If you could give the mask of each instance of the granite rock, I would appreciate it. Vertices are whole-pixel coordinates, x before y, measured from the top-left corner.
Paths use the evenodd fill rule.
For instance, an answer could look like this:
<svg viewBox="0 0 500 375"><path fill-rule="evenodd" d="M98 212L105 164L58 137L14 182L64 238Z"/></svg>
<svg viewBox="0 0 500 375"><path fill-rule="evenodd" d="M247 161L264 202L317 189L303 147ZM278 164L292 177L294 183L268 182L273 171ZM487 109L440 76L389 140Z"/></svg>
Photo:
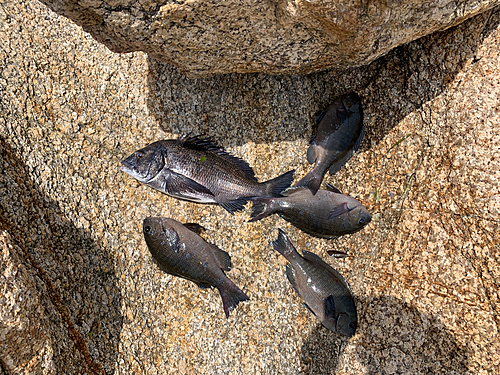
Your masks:
<svg viewBox="0 0 500 375"><path fill-rule="evenodd" d="M77 2L66 0L42 0L42 2L58 13L68 17L115 52L142 51L161 61L169 62L193 78L212 74L261 72L273 74L305 74L329 68L345 68L369 63L395 47L436 31L451 27L500 3L496 0L452 1L448 0L434 1L415 0L402 2L379 0L372 1L336 0L231 0L222 2L201 0L178 1L82 0Z"/></svg>
<svg viewBox="0 0 500 375"><path fill-rule="evenodd" d="M113 374L333 374L400 373L496 374L500 365L499 321L500 145L500 8L495 8L457 26L398 47L366 67L325 71L305 76L274 76L262 74L230 74L191 80L169 64L159 62L141 52L114 54L72 23L37 2L5 0L0 6L0 288L2 296L0 336L18 332L25 338L26 347L0 342L0 373ZM248 224L249 209L232 216L218 206L179 201L137 183L119 170L120 160L132 151L158 139L176 137L184 133L205 133L215 138L232 153L247 160L262 181L295 167L299 179L309 170L305 154L316 116L339 94L355 90L363 100L367 131L361 148L342 170L325 179L364 203L375 218L363 231L331 241L307 236L276 216ZM161 273L151 258L140 229L145 216L165 216L205 226L204 238L230 253L234 266L228 275L252 300L239 305L226 321L217 290L198 289L193 283ZM284 228L298 248L316 252L346 277L356 297L360 327L350 341L324 329L302 304L285 277L285 261L267 242L276 238L276 227ZM354 257L337 260L326 256L327 249L346 251ZM12 301L19 301L13 316Z"/></svg>

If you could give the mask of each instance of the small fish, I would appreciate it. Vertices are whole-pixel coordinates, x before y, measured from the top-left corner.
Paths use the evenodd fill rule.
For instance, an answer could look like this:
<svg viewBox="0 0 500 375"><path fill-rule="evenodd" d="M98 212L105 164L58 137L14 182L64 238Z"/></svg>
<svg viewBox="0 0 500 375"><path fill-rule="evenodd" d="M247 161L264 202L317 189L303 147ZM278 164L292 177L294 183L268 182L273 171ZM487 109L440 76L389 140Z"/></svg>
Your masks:
<svg viewBox="0 0 500 375"><path fill-rule="evenodd" d="M143 183L171 196L186 200L203 203L217 203L231 213L242 210L247 201L256 197L279 197L281 191L289 187L293 179L294 170L266 182L259 183L255 177L252 168L243 160L229 154L209 140L197 136L193 137L182 137L177 140L163 140L155 142L142 149L137 151L122 161L121 170Z"/></svg>
<svg viewBox="0 0 500 375"><path fill-rule="evenodd" d="M349 337L354 336L357 325L357 314L353 295L345 280L340 273L331 267L315 254L302 250L303 256L299 254L284 232L280 228L277 241L270 242L274 249L284 256L289 262L286 268L286 276L296 291L305 300L305 305L321 322L327 328L333 331Z"/></svg>
<svg viewBox="0 0 500 375"><path fill-rule="evenodd" d="M281 192L285 197L277 198L258 198L254 200L250 223L256 221L275 213L298 228L311 235L323 238L333 238L359 231L371 221L371 215L361 203L352 197L343 194L334 186L327 184L327 190L320 190L314 195L308 187L293 187Z"/></svg>
<svg viewBox="0 0 500 375"><path fill-rule="evenodd" d="M174 219L155 217L150 217L143 220L143 231L146 243L150 252L161 269L167 273L176 276L192 281L202 288L216 287L220 292L226 317L242 301L250 300L248 296L242 291L225 275L224 271L230 271L231 263L229 254L212 244L207 243L194 231L199 231L202 227L195 224L182 224Z"/></svg>
<svg viewBox="0 0 500 375"><path fill-rule="evenodd" d="M325 173L328 168L331 175L337 172L352 156L356 152L360 145L364 136L365 128L363 124L363 119L361 103L359 96L355 93L351 93L346 95L336 98L326 111L318 117L317 122L318 126L317 133L313 139L307 153L307 159L310 164L314 164L312 170L297 183L297 186L305 186L310 187L314 195L318 191Z"/></svg>

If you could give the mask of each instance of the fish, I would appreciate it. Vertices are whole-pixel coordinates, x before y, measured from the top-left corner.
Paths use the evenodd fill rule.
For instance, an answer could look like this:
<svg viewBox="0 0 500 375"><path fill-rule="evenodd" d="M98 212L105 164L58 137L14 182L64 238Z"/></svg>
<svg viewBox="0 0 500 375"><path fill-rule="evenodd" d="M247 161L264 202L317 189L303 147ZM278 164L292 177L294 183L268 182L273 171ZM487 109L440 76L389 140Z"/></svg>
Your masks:
<svg viewBox="0 0 500 375"><path fill-rule="evenodd" d="M239 302L250 300L247 295L225 275L224 271L229 271L231 267L231 260L229 254L216 246L207 242L197 234L202 227L192 223L183 224L173 219L161 217L149 217L143 220L143 233L148 249L161 270L171 275L183 278L191 281L201 288L209 288L214 287L218 289L222 299L224 311L227 319L231 310L235 309Z"/></svg>
<svg viewBox="0 0 500 375"><path fill-rule="evenodd" d="M302 250L303 257L299 254L283 230L279 229L278 239L269 243L287 259L286 275L296 292L303 298L305 306L310 310L324 326L330 330L349 337L354 336L357 326L357 312L353 295L347 283L340 273L334 269L315 254Z"/></svg>
<svg viewBox="0 0 500 375"><path fill-rule="evenodd" d="M304 187L292 187L282 192L283 197L271 198L258 198L253 201L253 205L250 222L254 222L275 213L301 230L313 236L330 239L359 231L371 221L371 215L365 207L353 197L343 194L331 184L326 184L327 190L318 190L314 196L310 188Z"/></svg>
<svg viewBox="0 0 500 375"><path fill-rule="evenodd" d="M313 168L295 185L310 187L314 195L318 191L324 175L329 168L329 174L333 174L340 170L360 147L365 131L363 120L361 101L359 97L356 93L353 92L336 98L327 110L320 115L317 120L318 129L316 135L312 139L307 152L307 159L310 164L314 164Z"/></svg>
<svg viewBox="0 0 500 375"><path fill-rule="evenodd" d="M202 203L217 203L232 214L243 209L248 200L258 197L279 197L281 191L289 187L293 181L294 170L289 171L271 180L259 183L255 177L254 172L247 162L228 153L207 138L184 136L176 140L163 140L157 141L135 152L122 161L121 170L141 182L168 195L185 200Z"/></svg>

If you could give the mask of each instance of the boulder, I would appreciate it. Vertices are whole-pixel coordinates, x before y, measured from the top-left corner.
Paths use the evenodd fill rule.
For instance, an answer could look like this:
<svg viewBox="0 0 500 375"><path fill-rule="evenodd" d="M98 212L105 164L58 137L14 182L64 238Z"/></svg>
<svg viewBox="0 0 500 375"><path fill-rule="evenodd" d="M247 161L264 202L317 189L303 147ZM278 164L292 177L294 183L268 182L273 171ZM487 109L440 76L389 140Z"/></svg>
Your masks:
<svg viewBox="0 0 500 375"><path fill-rule="evenodd" d="M200 0L181 1L81 0L77 2L66 0L41 0L45 4L58 13L69 18L115 52L144 51L156 59L170 63L192 77L235 72L241 73L262 72L273 74L305 74L329 68L345 68L367 64L395 47L439 30L443 30L459 23L500 3L498 0L453 1L449 0L432 1L416 0L409 1L297 0L229 0L225 2Z"/></svg>
<svg viewBox="0 0 500 375"><path fill-rule="evenodd" d="M497 374L500 362L500 299L498 295L500 226L500 8L485 12L445 31L429 35L399 47L367 66L345 70L329 70L306 75L227 74L190 80L173 66L140 53L114 54L73 23L34 0L2 0L0 16L0 374L324 374ZM119 170L122 158L156 140L188 134L208 134L233 154L248 161L261 181L295 168L297 181L310 169L305 156L316 116L338 95L355 90L362 99L367 133L359 150L339 172L324 179L362 202L374 216L372 222L361 231L335 240L317 239L298 230L276 215L249 224L250 207L232 216L219 206L177 200L143 185ZM154 262L144 240L141 223L146 216L167 216L183 222L195 222L206 228L202 236L230 254L234 266L227 274L252 299L239 305L226 320L218 292L163 273ZM285 276L285 261L268 243L276 238L278 226L287 232L298 249L315 252L344 276L353 290L360 318L356 335L349 340L325 329L304 306ZM326 255L329 250L345 251L353 256L337 260Z"/></svg>

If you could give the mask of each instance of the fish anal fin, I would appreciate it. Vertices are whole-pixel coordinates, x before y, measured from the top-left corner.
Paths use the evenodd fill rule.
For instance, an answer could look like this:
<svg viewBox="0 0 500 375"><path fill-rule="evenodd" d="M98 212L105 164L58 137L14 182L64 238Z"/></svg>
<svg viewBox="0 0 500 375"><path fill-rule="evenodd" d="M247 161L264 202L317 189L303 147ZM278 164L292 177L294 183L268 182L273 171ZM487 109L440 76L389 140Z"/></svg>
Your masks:
<svg viewBox="0 0 500 375"><path fill-rule="evenodd" d="M337 315L335 307L335 303L333 295L329 295L329 296L324 299L323 298L324 306L324 313L326 318L329 319L335 319Z"/></svg>
<svg viewBox="0 0 500 375"><path fill-rule="evenodd" d="M202 282L195 282L198 287L202 289L207 289L212 287L212 285L208 283Z"/></svg>
<svg viewBox="0 0 500 375"><path fill-rule="evenodd" d="M349 211L347 203L342 203L334 208L332 211L331 210L327 219L330 220L338 217L348 212L350 212Z"/></svg>
<svg viewBox="0 0 500 375"><path fill-rule="evenodd" d="M230 255L225 251L213 244L210 244L213 250L213 253L219 262L221 267L224 271L229 271L232 267Z"/></svg>
<svg viewBox="0 0 500 375"><path fill-rule="evenodd" d="M218 202L219 204L220 205L230 213L233 214L235 212L243 210L245 205L249 199L250 198L239 198L237 199L232 201L226 202Z"/></svg>

